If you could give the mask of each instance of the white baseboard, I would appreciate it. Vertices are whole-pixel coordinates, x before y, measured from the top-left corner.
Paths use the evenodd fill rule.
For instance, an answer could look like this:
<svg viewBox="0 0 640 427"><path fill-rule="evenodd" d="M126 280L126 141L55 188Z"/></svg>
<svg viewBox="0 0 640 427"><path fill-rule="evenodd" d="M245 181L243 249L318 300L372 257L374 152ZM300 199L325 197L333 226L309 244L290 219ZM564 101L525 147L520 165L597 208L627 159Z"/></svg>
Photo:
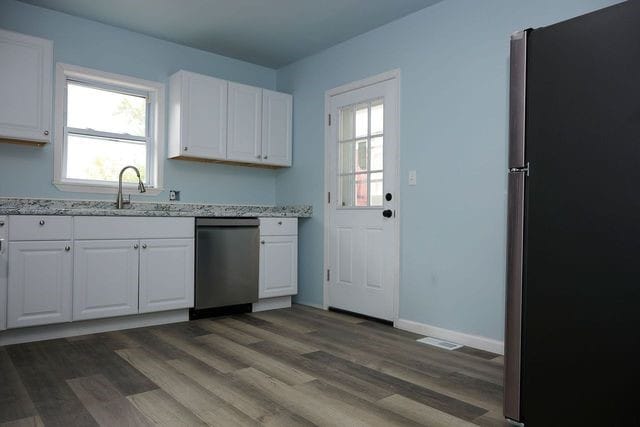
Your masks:
<svg viewBox="0 0 640 427"><path fill-rule="evenodd" d="M504 354L504 342L493 339L446 329L426 324L404 319L398 319L394 325L397 328L422 335L429 336L461 344L470 347L502 355Z"/></svg>
<svg viewBox="0 0 640 427"><path fill-rule="evenodd" d="M90 320L49 325L12 329L0 332L0 346L75 336L105 332L151 326L188 321L189 319L189 309L167 311L110 318Z"/></svg>
<svg viewBox="0 0 640 427"><path fill-rule="evenodd" d="M291 296L286 296L282 297L276 297L272 298L262 299L257 302L252 304L252 312L257 312L278 309L286 308L291 307Z"/></svg>

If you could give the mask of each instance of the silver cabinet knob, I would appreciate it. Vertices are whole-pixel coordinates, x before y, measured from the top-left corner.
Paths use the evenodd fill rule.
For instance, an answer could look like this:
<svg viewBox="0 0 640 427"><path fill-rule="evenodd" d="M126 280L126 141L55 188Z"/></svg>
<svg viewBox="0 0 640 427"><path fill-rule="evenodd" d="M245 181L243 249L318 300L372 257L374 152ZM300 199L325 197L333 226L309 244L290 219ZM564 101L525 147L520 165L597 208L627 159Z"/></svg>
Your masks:
<svg viewBox="0 0 640 427"><path fill-rule="evenodd" d="M48 136L49 135L49 131L48 130L44 130L44 132L43 132L45 136Z"/></svg>
<svg viewBox="0 0 640 427"><path fill-rule="evenodd" d="M40 227L41 226L45 225L45 221L44 220L40 220L39 223Z"/></svg>
<svg viewBox="0 0 640 427"><path fill-rule="evenodd" d="M147 248L147 244L142 244L142 249L146 249Z"/></svg>
<svg viewBox="0 0 640 427"><path fill-rule="evenodd" d="M264 239L263 241L260 242L263 246L265 243Z"/></svg>
<svg viewBox="0 0 640 427"><path fill-rule="evenodd" d="M256 155L256 158L259 159L261 158L261 155Z"/></svg>
<svg viewBox="0 0 640 427"><path fill-rule="evenodd" d="M71 248L69 247L71 246L66 245L68 246L65 246L64 250L68 252L68 250L69 252Z"/></svg>
<svg viewBox="0 0 640 427"><path fill-rule="evenodd" d="M4 221L0 221L0 227L2 227L6 224L5 223Z"/></svg>
<svg viewBox="0 0 640 427"><path fill-rule="evenodd" d="M138 244L134 244L133 247L134 249L138 249L139 245Z"/></svg>
<svg viewBox="0 0 640 427"><path fill-rule="evenodd" d="M188 151L188 147L184 147L183 151L184 149L184 151Z"/></svg>
<svg viewBox="0 0 640 427"><path fill-rule="evenodd" d="M282 221L278 221L278 225L282 225L284 223Z"/></svg>
<svg viewBox="0 0 640 427"><path fill-rule="evenodd" d="M269 156L264 156L263 159L267 159L268 157Z"/></svg>

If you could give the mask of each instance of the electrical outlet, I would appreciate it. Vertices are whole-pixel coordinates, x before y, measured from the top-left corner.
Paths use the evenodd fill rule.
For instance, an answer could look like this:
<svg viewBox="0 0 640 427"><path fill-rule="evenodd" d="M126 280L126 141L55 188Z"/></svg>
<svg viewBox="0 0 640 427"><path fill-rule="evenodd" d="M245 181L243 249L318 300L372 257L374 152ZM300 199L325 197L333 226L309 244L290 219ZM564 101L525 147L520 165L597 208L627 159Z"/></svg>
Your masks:
<svg viewBox="0 0 640 427"><path fill-rule="evenodd" d="M180 199L180 191L174 190L170 190L169 193L169 200L172 201L179 201Z"/></svg>
<svg viewBox="0 0 640 427"><path fill-rule="evenodd" d="M409 173L408 181L408 185L413 186L417 185L417 175L416 170L410 170Z"/></svg>

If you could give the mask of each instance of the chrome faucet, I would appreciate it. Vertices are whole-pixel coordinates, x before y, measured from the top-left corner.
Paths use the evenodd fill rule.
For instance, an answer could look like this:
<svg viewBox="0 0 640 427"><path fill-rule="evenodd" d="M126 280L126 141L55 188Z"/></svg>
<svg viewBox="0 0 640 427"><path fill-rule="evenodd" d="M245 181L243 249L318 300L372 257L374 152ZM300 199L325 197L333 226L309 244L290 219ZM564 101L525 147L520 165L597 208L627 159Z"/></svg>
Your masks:
<svg viewBox="0 0 640 427"><path fill-rule="evenodd" d="M139 181L138 186L138 191L141 193L145 193L146 189L141 179L139 170L134 166L129 165L122 168L119 174L119 181L117 197L116 202L116 209L123 209L124 205L131 204L130 198L130 194L127 200L124 200L123 196L122 185L123 174L126 170L130 168L134 170L137 176Z"/></svg>

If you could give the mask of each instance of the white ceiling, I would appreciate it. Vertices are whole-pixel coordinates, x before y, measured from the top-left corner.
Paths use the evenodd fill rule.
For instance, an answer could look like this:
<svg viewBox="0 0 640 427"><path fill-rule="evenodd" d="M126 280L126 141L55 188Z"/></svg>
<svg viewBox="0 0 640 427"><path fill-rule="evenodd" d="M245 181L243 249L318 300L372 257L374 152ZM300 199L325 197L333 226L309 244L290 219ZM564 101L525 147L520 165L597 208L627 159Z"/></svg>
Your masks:
<svg viewBox="0 0 640 427"><path fill-rule="evenodd" d="M24 2L93 20L204 50L274 68L278 68L438 2L442 0L20 0Z"/></svg>

